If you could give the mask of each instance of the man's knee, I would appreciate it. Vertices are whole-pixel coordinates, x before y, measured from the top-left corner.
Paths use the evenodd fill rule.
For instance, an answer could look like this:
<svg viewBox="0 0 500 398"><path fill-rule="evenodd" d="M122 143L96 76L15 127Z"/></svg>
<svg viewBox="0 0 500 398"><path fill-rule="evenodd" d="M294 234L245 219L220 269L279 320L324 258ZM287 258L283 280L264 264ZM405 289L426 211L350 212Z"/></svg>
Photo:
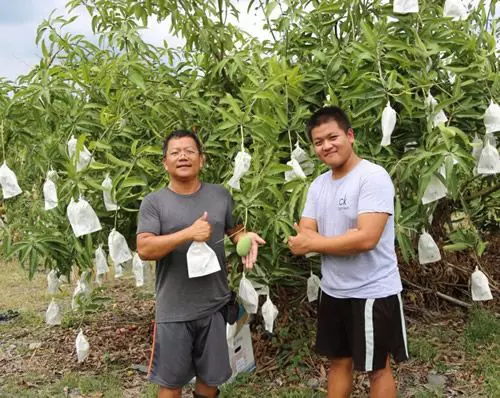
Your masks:
<svg viewBox="0 0 500 398"><path fill-rule="evenodd" d="M182 388L173 388L162 386L160 386L158 393L158 398L180 398L182 394Z"/></svg>
<svg viewBox="0 0 500 398"><path fill-rule="evenodd" d="M344 357L346 358L330 358L330 371L347 371L351 372L352 371L353 363L352 358L348 357Z"/></svg>
<svg viewBox="0 0 500 398"><path fill-rule="evenodd" d="M390 367L386 366L385 368L376 370L369 372L368 371L368 375L370 383L373 383L388 376L392 378L392 372Z"/></svg>

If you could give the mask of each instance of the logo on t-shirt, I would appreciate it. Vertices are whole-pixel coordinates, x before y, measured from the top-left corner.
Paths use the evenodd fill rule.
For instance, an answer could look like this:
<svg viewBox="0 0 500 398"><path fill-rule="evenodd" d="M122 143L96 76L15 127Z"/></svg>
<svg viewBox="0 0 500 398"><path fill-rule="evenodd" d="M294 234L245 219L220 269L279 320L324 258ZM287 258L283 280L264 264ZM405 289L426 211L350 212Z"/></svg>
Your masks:
<svg viewBox="0 0 500 398"><path fill-rule="evenodd" d="M339 209L349 209L350 207L347 201L347 196L345 193L344 196L339 199L338 206Z"/></svg>

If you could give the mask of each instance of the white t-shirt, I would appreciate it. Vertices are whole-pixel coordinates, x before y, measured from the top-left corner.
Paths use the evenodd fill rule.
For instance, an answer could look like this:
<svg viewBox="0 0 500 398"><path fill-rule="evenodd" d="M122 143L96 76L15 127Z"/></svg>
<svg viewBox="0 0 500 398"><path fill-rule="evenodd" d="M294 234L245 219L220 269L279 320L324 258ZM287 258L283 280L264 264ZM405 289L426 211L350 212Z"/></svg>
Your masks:
<svg viewBox="0 0 500 398"><path fill-rule="evenodd" d="M394 245L395 238L394 223L394 189L390 176L384 168L366 160L361 160L347 175L334 181L331 170L319 176L311 184L302 216L316 220L319 234L329 237L345 234L349 229L357 228L357 218L359 214L377 212L381 212L390 214L382 235L376 247L369 251L350 256L322 255L322 274L321 289L330 296L341 298L382 298L401 292L402 288Z"/></svg>

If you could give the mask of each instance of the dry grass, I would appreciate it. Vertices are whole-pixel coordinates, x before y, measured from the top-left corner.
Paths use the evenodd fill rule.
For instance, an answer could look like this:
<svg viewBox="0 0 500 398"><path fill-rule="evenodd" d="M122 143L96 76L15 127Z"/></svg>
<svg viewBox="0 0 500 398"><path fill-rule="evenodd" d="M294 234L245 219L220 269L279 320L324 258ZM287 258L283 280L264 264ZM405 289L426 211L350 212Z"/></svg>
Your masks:
<svg viewBox="0 0 500 398"><path fill-rule="evenodd" d="M1 274L0 293L0 311L4 311L10 309L21 311L38 311L45 310L48 302L47 289L47 283L45 275L41 273L35 274L33 280L29 281L27 273L17 262L9 262L7 263L0 263Z"/></svg>

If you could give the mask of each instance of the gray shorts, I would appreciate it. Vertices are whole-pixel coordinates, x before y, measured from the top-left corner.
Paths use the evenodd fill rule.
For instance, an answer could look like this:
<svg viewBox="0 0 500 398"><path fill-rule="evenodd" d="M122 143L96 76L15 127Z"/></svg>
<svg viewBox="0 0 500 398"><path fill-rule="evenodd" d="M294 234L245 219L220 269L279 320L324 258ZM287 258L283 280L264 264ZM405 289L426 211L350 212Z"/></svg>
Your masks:
<svg viewBox="0 0 500 398"><path fill-rule="evenodd" d="M218 311L211 315L197 320L182 322L156 323L148 375L149 380L158 385L171 388L178 388L184 386L195 376L199 378L206 384L210 386L217 386L222 384L231 377L232 371L230 366L226 334L226 325L221 313Z"/></svg>

